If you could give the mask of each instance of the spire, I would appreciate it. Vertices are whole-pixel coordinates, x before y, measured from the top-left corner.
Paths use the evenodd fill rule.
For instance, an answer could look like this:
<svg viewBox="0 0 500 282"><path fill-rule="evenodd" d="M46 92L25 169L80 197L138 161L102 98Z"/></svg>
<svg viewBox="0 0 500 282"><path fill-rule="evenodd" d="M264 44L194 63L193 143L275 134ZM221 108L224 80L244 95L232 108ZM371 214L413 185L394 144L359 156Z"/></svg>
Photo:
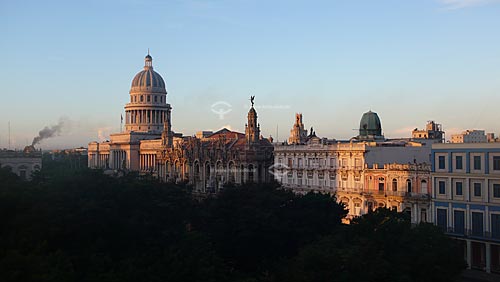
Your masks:
<svg viewBox="0 0 500 282"><path fill-rule="evenodd" d="M250 100L252 105L248 113L247 118L248 120L245 131L246 139L248 143L253 143L258 141L260 137L260 126L257 121L257 114L255 109L254 108L254 100L255 96L251 96Z"/></svg>

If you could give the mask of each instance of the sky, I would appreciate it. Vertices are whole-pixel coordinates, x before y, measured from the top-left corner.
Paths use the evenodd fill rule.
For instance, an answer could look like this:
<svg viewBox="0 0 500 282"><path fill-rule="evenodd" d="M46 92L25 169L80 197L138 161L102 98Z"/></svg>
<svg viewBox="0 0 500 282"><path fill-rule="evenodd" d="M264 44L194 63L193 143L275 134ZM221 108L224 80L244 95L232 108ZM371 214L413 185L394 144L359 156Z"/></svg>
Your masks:
<svg viewBox="0 0 500 282"><path fill-rule="evenodd" d="M113 1L10 1L0 0L0 98L0 148L7 148L10 122L11 148L24 148L46 126L64 123L60 135L42 141L39 146L44 149L83 147L92 141L108 139L110 133L120 132L120 117L128 100L131 80L143 67L148 48L153 58L154 70L161 74L167 85L167 100L172 106L173 131L191 135L202 130L217 130L223 127L244 132L250 95L254 95L262 134L280 140L288 138L296 113L301 112L306 128L313 127L319 137L346 139L356 135L362 113L371 110L378 113L386 138L409 137L414 128L423 128L429 119L442 124L447 137L466 129L480 129L500 134L500 0L385 0L285 1L219 0L155 1L135 0Z"/></svg>

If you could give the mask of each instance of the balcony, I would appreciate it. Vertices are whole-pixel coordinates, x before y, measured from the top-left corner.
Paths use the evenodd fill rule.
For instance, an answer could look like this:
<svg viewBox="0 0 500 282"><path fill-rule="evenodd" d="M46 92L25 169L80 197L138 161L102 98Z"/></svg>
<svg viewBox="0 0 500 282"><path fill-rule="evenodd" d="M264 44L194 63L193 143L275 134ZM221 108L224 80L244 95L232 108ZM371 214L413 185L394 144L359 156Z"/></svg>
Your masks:
<svg viewBox="0 0 500 282"><path fill-rule="evenodd" d="M482 230L477 230L458 228L449 227L443 231L450 236L459 237L470 238L474 239L491 240L500 242L500 234L498 234Z"/></svg>
<svg viewBox="0 0 500 282"><path fill-rule="evenodd" d="M394 191L378 190L362 188L354 188L350 187L348 188L344 187L340 187L336 190L349 193L368 195L379 196L386 196L403 197L405 198L419 200L417 199L426 200L430 200L430 195L428 194L417 193L413 192L399 191Z"/></svg>

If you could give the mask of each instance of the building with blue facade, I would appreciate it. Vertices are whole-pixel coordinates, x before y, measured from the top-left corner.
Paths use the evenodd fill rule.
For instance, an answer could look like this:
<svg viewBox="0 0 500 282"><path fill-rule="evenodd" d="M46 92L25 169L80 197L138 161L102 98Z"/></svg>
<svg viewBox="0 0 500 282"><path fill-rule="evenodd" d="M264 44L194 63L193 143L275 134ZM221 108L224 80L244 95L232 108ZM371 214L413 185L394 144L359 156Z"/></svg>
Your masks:
<svg viewBox="0 0 500 282"><path fill-rule="evenodd" d="M432 217L435 224L440 227L449 235L458 240L462 244L465 258L470 268L484 270L482 271L500 273L500 143L465 143L449 144L437 143L432 145L431 157L432 161L431 173L433 190L431 197L431 203Z"/></svg>

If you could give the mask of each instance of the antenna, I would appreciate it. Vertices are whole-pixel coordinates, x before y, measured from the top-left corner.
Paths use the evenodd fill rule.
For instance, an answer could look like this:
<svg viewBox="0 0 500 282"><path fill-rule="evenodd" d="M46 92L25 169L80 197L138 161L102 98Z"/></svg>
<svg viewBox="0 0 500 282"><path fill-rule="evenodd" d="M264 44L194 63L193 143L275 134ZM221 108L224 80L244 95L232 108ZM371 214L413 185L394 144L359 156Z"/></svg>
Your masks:
<svg viewBox="0 0 500 282"><path fill-rule="evenodd" d="M8 148L10 151L11 147L11 132L10 121L8 121Z"/></svg>
<svg viewBox="0 0 500 282"><path fill-rule="evenodd" d="M150 51L148 47L148 55L150 55Z"/></svg>
<svg viewBox="0 0 500 282"><path fill-rule="evenodd" d="M278 133L279 135L278 125L277 123L276 128L276 141L279 141L279 136Z"/></svg>

